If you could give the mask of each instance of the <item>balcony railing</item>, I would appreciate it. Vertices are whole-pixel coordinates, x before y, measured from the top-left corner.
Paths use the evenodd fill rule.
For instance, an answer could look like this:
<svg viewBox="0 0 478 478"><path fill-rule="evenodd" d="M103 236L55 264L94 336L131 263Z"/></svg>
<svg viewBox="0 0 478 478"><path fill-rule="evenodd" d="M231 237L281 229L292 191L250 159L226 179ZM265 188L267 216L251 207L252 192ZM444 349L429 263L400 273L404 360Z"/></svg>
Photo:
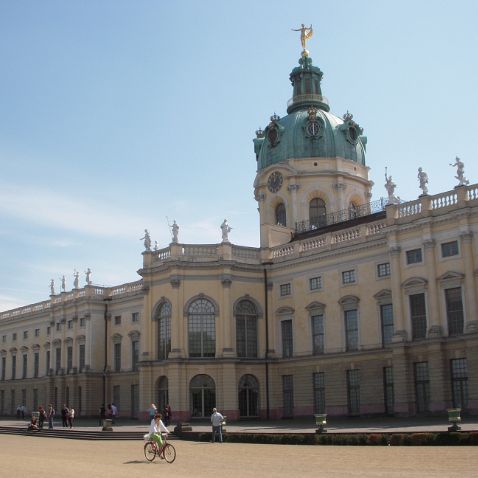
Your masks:
<svg viewBox="0 0 478 478"><path fill-rule="evenodd" d="M382 197L381 199L365 204L321 215L313 219L296 222L295 229L295 233L302 233L317 230L331 225L348 221L383 211L388 201Z"/></svg>

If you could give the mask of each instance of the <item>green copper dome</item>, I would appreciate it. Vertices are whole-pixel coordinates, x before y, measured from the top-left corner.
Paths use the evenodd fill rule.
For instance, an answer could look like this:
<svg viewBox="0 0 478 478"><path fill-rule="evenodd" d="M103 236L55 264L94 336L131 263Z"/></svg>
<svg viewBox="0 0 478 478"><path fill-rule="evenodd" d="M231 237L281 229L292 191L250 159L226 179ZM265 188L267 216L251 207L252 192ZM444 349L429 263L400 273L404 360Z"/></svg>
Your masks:
<svg viewBox="0 0 478 478"><path fill-rule="evenodd" d="M269 124L264 131L258 129L254 143L254 147L259 170L289 159L308 158L328 158L337 156L354 161L362 165L365 165L365 155L366 137L362 136L362 130L349 113L340 118L330 113L327 99L322 96L320 84L323 74L319 68L312 65L312 59L306 56L299 59L299 66L292 70L290 77L293 88L293 97L288 103L287 116L281 118L274 114Z"/></svg>

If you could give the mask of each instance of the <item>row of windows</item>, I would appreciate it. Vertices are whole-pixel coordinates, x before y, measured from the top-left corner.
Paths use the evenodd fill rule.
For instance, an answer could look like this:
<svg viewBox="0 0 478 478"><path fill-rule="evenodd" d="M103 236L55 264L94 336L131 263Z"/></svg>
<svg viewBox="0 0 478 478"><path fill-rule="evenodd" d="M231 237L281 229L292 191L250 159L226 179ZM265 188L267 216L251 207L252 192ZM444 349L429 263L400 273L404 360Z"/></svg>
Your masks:
<svg viewBox="0 0 478 478"><path fill-rule="evenodd" d="M345 285L356 283L357 280L356 275L356 269L349 269L351 270L342 271L341 276L342 284ZM390 276L391 271L390 267L390 263L386 262L387 263L381 263L377 265L377 276L381 278L384 277ZM322 276L317 276L315 277L309 278L309 290L313 291L322 289L323 285ZM292 294L292 288L291 283L283 283L285 284L280 284L279 288L280 296L283 297L288 296Z"/></svg>
<svg viewBox="0 0 478 478"><path fill-rule="evenodd" d="M208 299L203 298L193 302L188 309L188 344L189 356L194 358L215 356L216 344L215 319L216 314L214 306ZM236 351L238 357L256 358L258 353L258 335L257 325L258 313L256 307L250 300L244 299L239 302L234 310L236 325ZM445 297L449 336L464 334L464 319L461 287L445 289ZM426 339L427 329L427 321L425 293L409 295L409 302L412 340ZM159 308L155 318L158 322L158 360L167 360L171 347L171 304L165 301ZM359 318L357 308L349 307L344 312L345 347L347 351L359 350ZM324 314L311 312L312 354L320 354L325 352L325 339ZM380 304L380 320L382 345L391 344L394 333L393 304ZM291 317L280 321L282 353L283 358L293 357L293 321Z"/></svg>
<svg viewBox="0 0 478 478"><path fill-rule="evenodd" d="M459 254L458 241L454 240L449 242L443 243L441 245L441 254L442 258L445 258L455 256ZM406 261L407 265L420 263L423 262L422 252L422 248L418 248L406 251Z"/></svg>
<svg viewBox="0 0 478 478"><path fill-rule="evenodd" d="M131 319L132 323L139 322L140 313L139 312L133 312L131 315ZM86 318L82 317L79 320L79 326L82 328L86 327ZM67 329L73 329L74 322L72 318L66 322ZM121 316L114 316L114 325L121 325ZM57 322L55 325L55 331L61 331L62 322ZM39 337L41 328L34 328L34 336ZM29 335L29 330L25 330L23 333L23 338L24 340L28 339ZM46 326L46 334L51 336L51 326ZM12 341L17 341L17 334L15 331L12 335ZM2 335L2 342L5 343L7 342L7 335Z"/></svg>

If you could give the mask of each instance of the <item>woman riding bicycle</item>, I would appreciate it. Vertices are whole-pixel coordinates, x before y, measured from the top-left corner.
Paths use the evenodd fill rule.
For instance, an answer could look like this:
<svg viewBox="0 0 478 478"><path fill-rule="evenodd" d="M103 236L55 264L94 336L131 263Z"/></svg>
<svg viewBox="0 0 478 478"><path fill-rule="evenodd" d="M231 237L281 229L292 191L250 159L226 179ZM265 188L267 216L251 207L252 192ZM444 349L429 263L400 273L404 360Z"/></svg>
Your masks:
<svg viewBox="0 0 478 478"><path fill-rule="evenodd" d="M156 413L151 421L149 432L149 440L154 441L157 445L159 450L162 447L163 443L161 432L163 432L167 435L169 432L167 428L164 424L161 419L162 418L160 413Z"/></svg>

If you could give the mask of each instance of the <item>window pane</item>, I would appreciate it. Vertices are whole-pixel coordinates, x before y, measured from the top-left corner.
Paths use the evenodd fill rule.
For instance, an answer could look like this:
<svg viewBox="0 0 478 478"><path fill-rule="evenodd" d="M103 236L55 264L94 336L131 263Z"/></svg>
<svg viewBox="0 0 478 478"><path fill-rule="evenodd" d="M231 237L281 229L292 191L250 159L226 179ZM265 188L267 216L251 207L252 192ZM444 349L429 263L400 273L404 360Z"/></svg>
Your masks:
<svg viewBox="0 0 478 478"><path fill-rule="evenodd" d="M292 320L284 320L281 322L282 340L282 357L293 357L293 347L292 324Z"/></svg>
<svg viewBox="0 0 478 478"><path fill-rule="evenodd" d="M393 326L393 308L392 304L385 304L380 306L381 317L382 329L382 341L383 345L392 343L392 339L394 331Z"/></svg>
<svg viewBox="0 0 478 478"><path fill-rule="evenodd" d="M358 321L357 310L349 310L344 312L345 316L345 321L346 343L346 351L354 350L358 350Z"/></svg>
<svg viewBox="0 0 478 478"><path fill-rule="evenodd" d="M315 315L311 317L312 325L313 354L319 354L324 353L324 335L323 314L319 315Z"/></svg>

